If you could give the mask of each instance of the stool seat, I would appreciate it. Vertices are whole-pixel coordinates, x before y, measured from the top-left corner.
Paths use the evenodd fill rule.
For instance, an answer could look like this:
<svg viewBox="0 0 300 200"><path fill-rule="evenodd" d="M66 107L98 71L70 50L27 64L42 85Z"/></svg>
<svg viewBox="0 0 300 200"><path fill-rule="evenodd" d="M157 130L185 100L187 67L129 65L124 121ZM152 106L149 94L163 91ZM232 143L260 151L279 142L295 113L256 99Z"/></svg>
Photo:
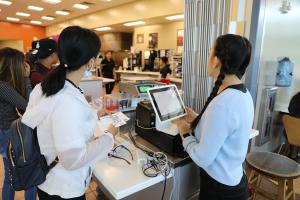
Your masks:
<svg viewBox="0 0 300 200"><path fill-rule="evenodd" d="M263 174L271 177L285 179L294 179L300 177L300 165L296 162L293 160L289 158L275 153L269 152L252 152L247 155L246 160L250 167Z"/></svg>

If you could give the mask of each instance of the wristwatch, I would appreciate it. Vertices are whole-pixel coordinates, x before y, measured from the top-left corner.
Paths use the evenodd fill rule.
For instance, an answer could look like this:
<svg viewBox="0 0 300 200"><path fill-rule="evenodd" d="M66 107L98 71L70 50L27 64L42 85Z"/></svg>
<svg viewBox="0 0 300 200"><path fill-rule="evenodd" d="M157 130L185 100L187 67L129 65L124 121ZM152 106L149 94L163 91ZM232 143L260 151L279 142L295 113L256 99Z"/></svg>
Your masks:
<svg viewBox="0 0 300 200"><path fill-rule="evenodd" d="M184 134L183 133L182 138L185 138L191 136L189 132Z"/></svg>

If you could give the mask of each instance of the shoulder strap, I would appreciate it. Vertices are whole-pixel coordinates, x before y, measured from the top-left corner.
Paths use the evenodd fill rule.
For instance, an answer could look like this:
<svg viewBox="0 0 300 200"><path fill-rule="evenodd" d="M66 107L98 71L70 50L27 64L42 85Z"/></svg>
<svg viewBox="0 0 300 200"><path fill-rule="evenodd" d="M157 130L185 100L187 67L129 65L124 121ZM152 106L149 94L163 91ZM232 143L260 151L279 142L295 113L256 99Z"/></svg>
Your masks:
<svg viewBox="0 0 300 200"><path fill-rule="evenodd" d="M54 161L48 166L48 169L49 171L56 166L59 161L58 157L57 156Z"/></svg>

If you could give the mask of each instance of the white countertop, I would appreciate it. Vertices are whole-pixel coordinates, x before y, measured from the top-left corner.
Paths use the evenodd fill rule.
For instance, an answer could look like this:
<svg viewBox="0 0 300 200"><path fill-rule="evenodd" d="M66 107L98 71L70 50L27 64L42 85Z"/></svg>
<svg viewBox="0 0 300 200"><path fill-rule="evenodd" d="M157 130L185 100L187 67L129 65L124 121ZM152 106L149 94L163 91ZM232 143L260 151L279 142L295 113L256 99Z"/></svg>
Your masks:
<svg viewBox="0 0 300 200"><path fill-rule="evenodd" d="M124 70L118 70L114 72L118 73L131 74L147 75L159 76L161 74L158 72L154 72L144 71L140 71Z"/></svg>
<svg viewBox="0 0 300 200"><path fill-rule="evenodd" d="M274 110L279 112L288 113L290 112L288 110L289 104L275 104Z"/></svg>
<svg viewBox="0 0 300 200"><path fill-rule="evenodd" d="M82 78L81 81L89 81L102 80L103 84L104 83L116 82L114 81L116 80L107 78L101 77L92 76L87 78Z"/></svg>
<svg viewBox="0 0 300 200"><path fill-rule="evenodd" d="M125 161L113 158L107 158L96 163L93 172L94 177L98 180L115 199L121 199L154 185L164 180L164 176L160 175L156 177L152 178L147 177L143 174L141 166L143 165L140 164L145 158L145 154L140 150L134 147L131 143L125 142L132 153L135 160L131 162L131 165L127 164ZM249 140L255 137L259 134L259 131L252 129ZM130 160L130 156L125 154L123 155L121 152L120 156ZM168 178L170 178L174 175L171 172ZM126 141L118 137L117 136L117 140Z"/></svg>
<svg viewBox="0 0 300 200"><path fill-rule="evenodd" d="M150 81L148 80L154 81L158 79L158 78L143 76L134 76L130 77L121 77L121 80L128 81Z"/></svg>
<svg viewBox="0 0 300 200"><path fill-rule="evenodd" d="M182 79L180 78L169 78L171 82L176 83L182 83Z"/></svg>
<svg viewBox="0 0 300 200"><path fill-rule="evenodd" d="M252 129L252 131L251 131L249 139L251 139L259 135L259 130Z"/></svg>
<svg viewBox="0 0 300 200"><path fill-rule="evenodd" d="M156 184L164 180L164 176L160 175L156 177L150 178L145 176L142 171L141 165L140 165L138 160L145 159L145 154L140 150L134 147L133 145L129 144L129 148L133 155L134 159L135 160L131 162L131 166L124 161L119 159L113 158L107 158L101 161L98 161L95 166L93 172L94 177L98 180L115 199L121 199ZM126 159L130 160L130 156L121 154L122 157L126 157ZM169 174L168 178L172 177L172 173Z"/></svg>

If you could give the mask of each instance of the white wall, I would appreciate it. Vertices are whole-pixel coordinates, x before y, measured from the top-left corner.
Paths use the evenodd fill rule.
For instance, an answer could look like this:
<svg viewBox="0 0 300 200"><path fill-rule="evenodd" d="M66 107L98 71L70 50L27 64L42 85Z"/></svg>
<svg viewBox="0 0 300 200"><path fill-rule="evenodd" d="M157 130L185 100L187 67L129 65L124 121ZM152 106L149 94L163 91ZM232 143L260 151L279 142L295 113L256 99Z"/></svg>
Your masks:
<svg viewBox="0 0 300 200"><path fill-rule="evenodd" d="M177 47L177 30L184 29L184 25L183 21L177 21L179 22L164 23L155 25L143 26L134 28L133 43L134 48L138 51L142 51L149 50L148 46L149 36L150 33L158 33L158 49L172 49L176 51ZM137 34L144 34L144 43L140 44L137 43Z"/></svg>
<svg viewBox="0 0 300 200"><path fill-rule="evenodd" d="M278 89L277 98L276 100L275 111L278 111L278 108L287 109L290 100L293 95L300 90L300 55L299 51L300 43L300 1L292 1L292 10L286 14L282 14L280 10L282 0L266 0L265 16L262 48L259 80L258 85L258 92L256 108L256 115L255 124L257 124L260 109L261 97L261 93L266 81L265 76L271 74L265 71L270 62L276 62L277 62L277 57L288 56L294 61L294 75L292 85L291 87L284 88L282 87ZM280 124L281 119L277 119L273 124L273 129L270 142L268 142L262 146L252 149L257 151L266 151L275 150L281 142L282 136L282 127ZM273 65L277 69L276 63ZM275 112L272 116L277 116ZM276 72L272 75L275 76Z"/></svg>
<svg viewBox="0 0 300 200"><path fill-rule="evenodd" d="M284 88L280 87L278 91L276 104L281 105L288 105L291 98L296 92L300 91L300 1L292 1L292 10L286 14L282 14L279 9L281 5L282 0L267 0L266 9L265 24L265 28L261 62L261 70L260 87L264 86L263 85L263 73L266 66L266 62L271 61L277 61L277 57L287 56L291 58L295 63L294 68L294 75L293 82L291 87Z"/></svg>

